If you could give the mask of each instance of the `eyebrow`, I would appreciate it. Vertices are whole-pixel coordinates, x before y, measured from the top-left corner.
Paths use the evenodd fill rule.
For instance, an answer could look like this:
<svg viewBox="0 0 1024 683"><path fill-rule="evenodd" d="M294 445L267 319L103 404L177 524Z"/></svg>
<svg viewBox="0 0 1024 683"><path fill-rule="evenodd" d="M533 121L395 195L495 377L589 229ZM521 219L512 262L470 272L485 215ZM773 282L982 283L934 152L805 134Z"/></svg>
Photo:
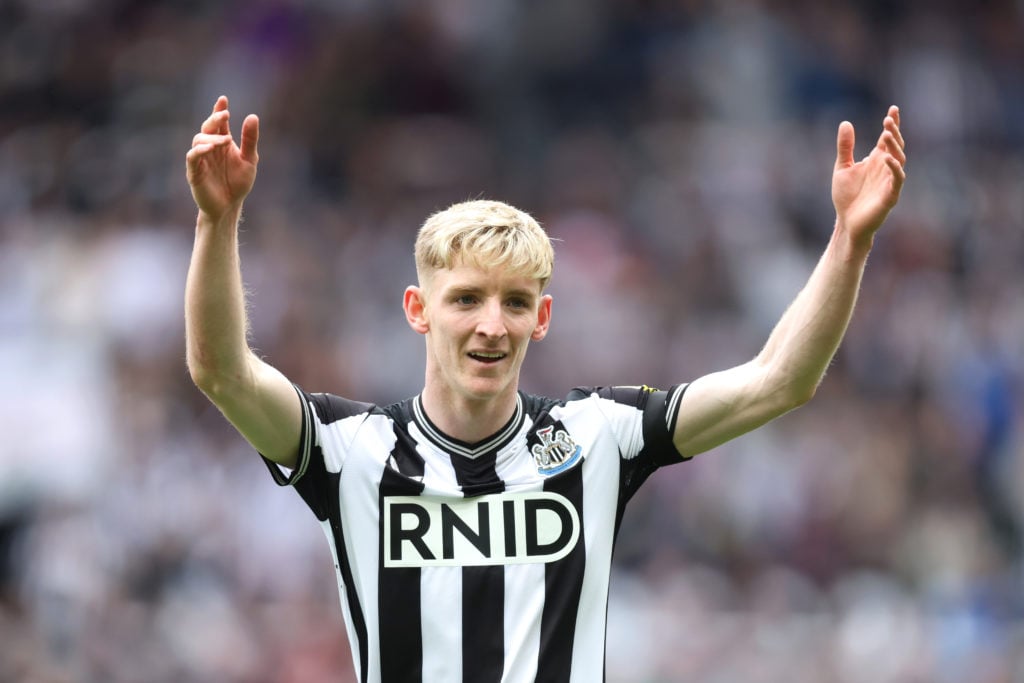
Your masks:
<svg viewBox="0 0 1024 683"><path fill-rule="evenodd" d="M466 294L478 294L484 291L485 287L468 284L456 284L446 288L446 294L450 296ZM502 292L502 296L510 296L523 298L531 300L538 298L540 294L529 289L519 287Z"/></svg>
<svg viewBox="0 0 1024 683"><path fill-rule="evenodd" d="M538 293L532 291L527 289L521 289L517 288L509 291L506 295L519 297L532 300L538 297Z"/></svg>

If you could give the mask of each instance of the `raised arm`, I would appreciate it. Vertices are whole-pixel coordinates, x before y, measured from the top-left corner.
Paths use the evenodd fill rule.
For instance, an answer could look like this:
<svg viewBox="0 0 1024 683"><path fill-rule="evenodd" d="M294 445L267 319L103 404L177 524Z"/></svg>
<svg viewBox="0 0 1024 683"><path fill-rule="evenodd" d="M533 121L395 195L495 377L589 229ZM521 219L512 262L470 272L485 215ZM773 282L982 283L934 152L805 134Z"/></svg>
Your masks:
<svg viewBox="0 0 1024 683"><path fill-rule="evenodd" d="M674 440L676 447L685 457L700 453L749 431L808 401L814 394L843 337L853 311L866 261L875 235L899 197L905 177L905 156L898 107L892 106L884 120L882 132L870 154L859 162L854 162L854 128L848 121L840 124L837 137L837 154L832 183L832 197L837 216L833 234L810 279L779 321L759 354L751 362L699 378L688 387L679 405Z"/></svg>
<svg viewBox="0 0 1024 683"><path fill-rule="evenodd" d="M219 97L186 156L186 173L198 211L194 246L186 284L185 306L187 362L192 379L247 440L264 456L289 467L295 464L301 426L301 407L294 387L280 372L257 357L248 347L245 302L238 249L237 230L243 203L254 184L258 159L257 146L259 127L257 116L249 115L243 123L239 146L230 133L227 97Z"/></svg>

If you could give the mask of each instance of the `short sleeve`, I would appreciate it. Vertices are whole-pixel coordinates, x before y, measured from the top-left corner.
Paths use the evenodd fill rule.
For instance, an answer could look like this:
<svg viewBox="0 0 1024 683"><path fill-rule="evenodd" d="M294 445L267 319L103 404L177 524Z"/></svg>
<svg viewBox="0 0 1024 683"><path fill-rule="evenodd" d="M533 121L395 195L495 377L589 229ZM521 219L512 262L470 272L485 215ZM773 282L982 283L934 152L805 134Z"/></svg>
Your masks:
<svg viewBox="0 0 1024 683"><path fill-rule="evenodd" d="M370 412L372 404L357 402L334 395L321 393L310 394L295 386L301 405L301 425L296 466L289 470L260 455L278 486L293 486L320 520L326 519L329 502L336 493L336 483L326 467L323 448L322 431L339 420Z"/></svg>
<svg viewBox="0 0 1024 683"><path fill-rule="evenodd" d="M581 396L588 392L619 407L615 410L605 409L605 416L612 424L620 445L620 487L624 501L630 499L649 476L660 467L682 462L686 459L675 448L673 437L680 400L688 385L679 383L666 390L660 390L645 386L620 386L576 390Z"/></svg>

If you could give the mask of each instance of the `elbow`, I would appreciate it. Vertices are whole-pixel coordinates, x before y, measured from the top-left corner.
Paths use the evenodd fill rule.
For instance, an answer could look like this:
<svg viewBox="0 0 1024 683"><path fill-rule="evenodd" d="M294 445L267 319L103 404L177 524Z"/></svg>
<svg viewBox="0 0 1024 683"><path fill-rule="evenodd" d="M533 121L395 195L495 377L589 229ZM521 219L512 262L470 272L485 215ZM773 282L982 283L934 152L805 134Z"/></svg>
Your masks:
<svg viewBox="0 0 1024 683"><path fill-rule="evenodd" d="M817 391L819 384L818 378L810 382L796 377L781 375L776 373L767 380L766 384L771 388L765 394L771 396L772 412L778 416L799 408L811 401ZM774 376L774 381L770 378Z"/></svg>
<svg viewBox="0 0 1024 683"><path fill-rule="evenodd" d="M820 378L816 378L810 381L803 381L795 380L786 384L782 392L783 412L787 412L801 407L811 401L814 397L820 384Z"/></svg>
<svg viewBox="0 0 1024 683"><path fill-rule="evenodd" d="M221 383L216 372L211 368L201 363L189 358L187 364L190 377L195 386L208 396L213 396L216 392L217 387Z"/></svg>
<svg viewBox="0 0 1024 683"><path fill-rule="evenodd" d="M232 387L242 385L244 376L243 372L230 370L203 358L201 354L195 353L189 353L187 359L187 365L190 377L195 386L209 398L215 402L217 398L232 390Z"/></svg>
<svg viewBox="0 0 1024 683"><path fill-rule="evenodd" d="M209 394L211 389L215 386L216 382L214 378L214 374L207 368L199 364L192 362L191 358L187 364L190 377L194 385L204 393Z"/></svg>
<svg viewBox="0 0 1024 683"><path fill-rule="evenodd" d="M803 387L793 391L789 397L789 406L787 411L796 409L808 403L815 395L817 391L817 383L808 388Z"/></svg>

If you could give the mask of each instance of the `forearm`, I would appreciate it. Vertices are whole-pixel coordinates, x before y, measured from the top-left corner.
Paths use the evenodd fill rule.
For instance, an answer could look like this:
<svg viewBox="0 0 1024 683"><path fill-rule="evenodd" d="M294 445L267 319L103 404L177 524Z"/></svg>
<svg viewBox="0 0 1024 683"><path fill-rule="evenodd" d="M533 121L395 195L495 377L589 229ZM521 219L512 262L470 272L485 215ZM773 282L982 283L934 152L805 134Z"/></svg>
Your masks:
<svg viewBox="0 0 1024 683"><path fill-rule="evenodd" d="M674 438L676 447L682 455L695 455L745 433L808 401L814 394L840 344L852 315L873 237L898 199L905 177L904 141L899 130L899 110L890 106L882 132L872 152L860 162L853 161L854 131L850 122L841 123L837 135L837 156L833 175L832 196L837 218L832 238L810 278L775 327L761 352L748 363L701 377L690 384L679 403Z"/></svg>
<svg viewBox="0 0 1024 683"><path fill-rule="evenodd" d="M869 243L853 239L838 223L829 243L807 283L782 317L755 361L765 369L769 389L783 400L797 404L803 403L813 395L837 350L849 324L855 305L870 247Z"/></svg>
<svg viewBox="0 0 1024 683"><path fill-rule="evenodd" d="M238 248L237 227L240 214L240 208L215 221L200 211L197 221L194 246L186 283L185 305L187 356L188 367L194 380L205 391L211 391L225 381L243 381L248 370L247 322Z"/></svg>

